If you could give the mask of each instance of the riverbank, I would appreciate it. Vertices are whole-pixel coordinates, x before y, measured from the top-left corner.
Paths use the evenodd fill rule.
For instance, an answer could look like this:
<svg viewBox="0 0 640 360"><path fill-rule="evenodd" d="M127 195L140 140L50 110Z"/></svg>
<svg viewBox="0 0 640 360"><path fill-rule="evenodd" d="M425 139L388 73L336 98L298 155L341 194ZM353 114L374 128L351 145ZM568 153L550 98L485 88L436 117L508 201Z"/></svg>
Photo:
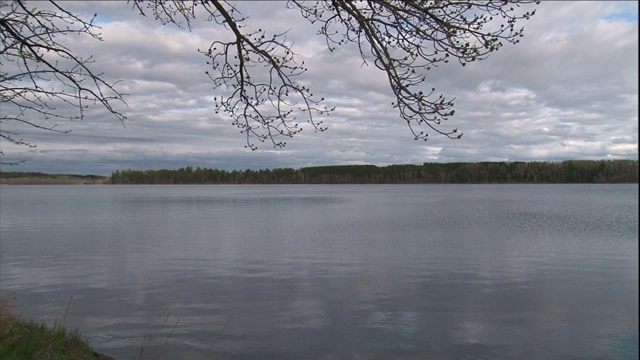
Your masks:
<svg viewBox="0 0 640 360"><path fill-rule="evenodd" d="M96 353L86 339L83 339L77 331L68 331L62 324L49 327L31 320L23 319L12 312L11 305L12 297L0 297L0 358L4 360L41 359L61 360L66 359L89 360L113 360L113 358L102 354Z"/></svg>

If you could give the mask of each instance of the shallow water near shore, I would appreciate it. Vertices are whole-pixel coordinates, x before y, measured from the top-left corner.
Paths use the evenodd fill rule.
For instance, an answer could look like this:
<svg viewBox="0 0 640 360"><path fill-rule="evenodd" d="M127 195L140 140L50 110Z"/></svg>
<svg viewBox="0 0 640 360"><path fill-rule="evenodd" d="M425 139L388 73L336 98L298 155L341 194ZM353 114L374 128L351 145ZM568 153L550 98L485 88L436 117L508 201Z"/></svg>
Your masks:
<svg viewBox="0 0 640 360"><path fill-rule="evenodd" d="M71 296L71 307L64 324L88 336L97 351L122 359L142 358L179 359L465 359L535 359L550 358L634 359L638 358L638 185L345 185L219 186L4 186L0 187L0 292L16 294L16 312L51 324L63 317Z"/></svg>

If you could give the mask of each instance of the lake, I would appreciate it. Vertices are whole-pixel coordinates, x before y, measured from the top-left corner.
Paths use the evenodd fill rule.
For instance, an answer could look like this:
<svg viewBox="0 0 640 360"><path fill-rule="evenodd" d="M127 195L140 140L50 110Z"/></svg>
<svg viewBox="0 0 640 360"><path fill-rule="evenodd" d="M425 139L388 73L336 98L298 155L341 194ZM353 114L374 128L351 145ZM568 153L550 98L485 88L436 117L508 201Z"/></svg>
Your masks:
<svg viewBox="0 0 640 360"><path fill-rule="evenodd" d="M163 359L637 359L639 330L638 184L560 185L339 185L225 186L0 186L0 293L16 295L15 312L49 324L62 323L88 337L96 350L119 359L139 359Z"/></svg>

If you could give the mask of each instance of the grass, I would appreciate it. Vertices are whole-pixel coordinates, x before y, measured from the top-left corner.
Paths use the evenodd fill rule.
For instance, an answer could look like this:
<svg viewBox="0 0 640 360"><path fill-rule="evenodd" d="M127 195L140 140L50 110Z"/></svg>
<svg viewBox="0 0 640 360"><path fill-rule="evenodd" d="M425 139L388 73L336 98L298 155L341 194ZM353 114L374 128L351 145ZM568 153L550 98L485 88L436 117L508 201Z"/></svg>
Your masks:
<svg viewBox="0 0 640 360"><path fill-rule="evenodd" d="M80 360L111 359L105 356L95 353L87 340L82 338L77 331L69 331L62 325L55 324L52 328L28 319L23 319L13 313L11 307L12 297L6 296L0 298L0 360L20 360L31 359L58 360L75 359Z"/></svg>
<svg viewBox="0 0 640 360"><path fill-rule="evenodd" d="M83 339L77 330L71 331L67 330L64 325L71 303L72 297L68 305L61 325L56 324L52 327L30 320L23 319L13 313L11 303L14 298L10 296L1 296L0 301L0 360L25 360L29 359L46 360L113 360L112 357L94 352L87 339ZM145 347L160 334L157 332L146 336L140 349L139 360L143 358ZM212 343L210 350L216 344L222 334L230 323L233 314L232 312L225 324ZM158 360L169 339L173 334L178 324L177 321L166 338L156 358ZM168 316L162 327L166 328Z"/></svg>

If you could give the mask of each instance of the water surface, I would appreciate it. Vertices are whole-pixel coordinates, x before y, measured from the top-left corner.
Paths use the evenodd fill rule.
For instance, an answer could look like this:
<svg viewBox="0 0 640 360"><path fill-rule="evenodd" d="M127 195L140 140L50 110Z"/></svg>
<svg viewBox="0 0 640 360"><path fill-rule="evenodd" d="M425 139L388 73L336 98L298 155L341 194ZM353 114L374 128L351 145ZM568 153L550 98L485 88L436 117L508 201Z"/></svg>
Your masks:
<svg viewBox="0 0 640 360"><path fill-rule="evenodd" d="M62 319L71 297L71 306L64 323L88 336L96 349L121 359L137 359L143 346L143 359L194 359L638 359L638 185L415 185L247 186L1 186L0 191L0 291L15 294L19 313L51 324Z"/></svg>

